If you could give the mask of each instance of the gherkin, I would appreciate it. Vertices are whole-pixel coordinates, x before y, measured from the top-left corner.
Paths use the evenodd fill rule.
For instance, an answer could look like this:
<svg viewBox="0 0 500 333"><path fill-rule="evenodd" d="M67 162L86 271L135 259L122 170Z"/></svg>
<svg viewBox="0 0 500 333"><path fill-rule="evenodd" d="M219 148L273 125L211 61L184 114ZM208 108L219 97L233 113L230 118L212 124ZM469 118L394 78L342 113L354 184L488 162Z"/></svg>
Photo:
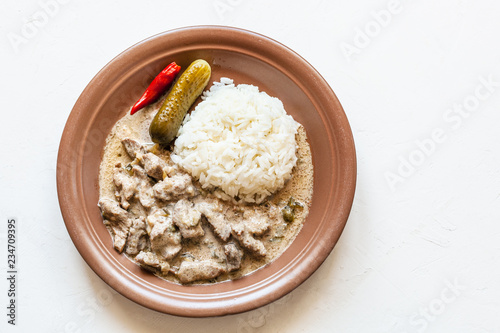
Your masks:
<svg viewBox="0 0 500 333"><path fill-rule="evenodd" d="M199 97L207 85L211 75L211 69L209 64L205 60L199 59L191 63L187 69L181 75L172 88L157 114L155 116L150 126L149 131L152 141L159 144L168 145L175 137L187 112L196 99Z"/></svg>

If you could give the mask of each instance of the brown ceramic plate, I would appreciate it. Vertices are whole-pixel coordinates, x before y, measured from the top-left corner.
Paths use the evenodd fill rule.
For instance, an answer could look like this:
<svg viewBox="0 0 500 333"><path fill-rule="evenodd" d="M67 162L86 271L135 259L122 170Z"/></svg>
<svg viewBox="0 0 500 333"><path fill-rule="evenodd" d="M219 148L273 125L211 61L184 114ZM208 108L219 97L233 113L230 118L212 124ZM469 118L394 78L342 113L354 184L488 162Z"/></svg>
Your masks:
<svg viewBox="0 0 500 333"><path fill-rule="evenodd" d="M356 162L353 138L348 121L338 100L328 84L314 68L297 54L281 44L265 36L239 29L214 26L197 26L168 31L145 40L124 51L103 68L87 86L77 101L69 117L61 139L57 164L57 184L60 206L67 229L77 249L92 269L109 285L127 298L154 310L176 315L197 317L214 316L243 312L264 305L285 295L307 279L324 261L338 240L348 218L354 195L356 175ZM223 76L233 78L235 82L252 84L283 101L286 111L305 127L312 150L314 169L314 191L311 209L303 228L288 249L272 263L240 279L209 285L183 286L165 281L142 270L123 255L118 254L113 248L111 238L103 223L98 206L98 171L105 139L113 125L139 97L152 78L168 63L175 61L184 68L197 57L207 60L212 66L212 82Z"/></svg>

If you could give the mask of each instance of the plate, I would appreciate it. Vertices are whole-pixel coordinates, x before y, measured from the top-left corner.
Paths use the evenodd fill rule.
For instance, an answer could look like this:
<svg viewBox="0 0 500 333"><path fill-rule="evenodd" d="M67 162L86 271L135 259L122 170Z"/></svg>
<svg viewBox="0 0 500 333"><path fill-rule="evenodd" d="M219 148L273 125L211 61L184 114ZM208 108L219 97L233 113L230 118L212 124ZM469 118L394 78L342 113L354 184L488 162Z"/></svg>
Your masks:
<svg viewBox="0 0 500 333"><path fill-rule="evenodd" d="M355 190L356 172L355 146L349 124L341 105L328 84L314 68L295 52L268 37L249 31L229 27L213 26L195 26L168 31L147 39L129 48L112 60L95 76L84 90L71 111L62 136L57 159L57 185L59 202L65 224L73 242L83 258L99 277L122 295L148 308L174 315L196 317L219 316L247 311L267 304L287 294L307 279L328 256L341 234L349 215ZM197 58L206 59L212 66L212 82L224 76L234 79L235 83L253 84L269 94L281 99L288 113L305 127L311 147L314 169L314 188L310 212L301 231L283 254L270 264L240 279L208 285L179 285L161 279L147 272L113 249L112 240L103 223L98 206L98 172L105 139L115 122L125 114L142 93L152 79L168 63L175 61L184 68Z"/></svg>

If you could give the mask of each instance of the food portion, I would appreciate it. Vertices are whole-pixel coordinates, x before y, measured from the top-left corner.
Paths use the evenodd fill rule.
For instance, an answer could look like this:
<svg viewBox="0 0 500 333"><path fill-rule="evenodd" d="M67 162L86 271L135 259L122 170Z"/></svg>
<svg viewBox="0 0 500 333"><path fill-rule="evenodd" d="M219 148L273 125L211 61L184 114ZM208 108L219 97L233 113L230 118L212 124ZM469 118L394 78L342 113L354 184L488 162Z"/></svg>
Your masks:
<svg viewBox="0 0 500 333"><path fill-rule="evenodd" d="M200 59L187 68L173 85L166 98L118 121L107 138L99 175L100 195L99 205L105 224L112 236L114 248L157 276L176 283L212 283L241 277L276 259L295 238L307 215L312 194L313 174L311 155L304 128L285 113L282 102L249 85L234 85L231 79L223 78L202 94L202 100L191 114L184 116L206 85L210 76L210 66Z"/></svg>
<svg viewBox="0 0 500 333"><path fill-rule="evenodd" d="M172 157L174 161L198 180L204 189L220 189L225 193L225 197L235 198L248 203L261 203L270 195L280 189L290 177L297 159L295 154L297 147L295 136L299 125L291 116L287 115L282 103L279 99L271 97L264 92L259 92L258 87L242 84L237 86L229 79L223 79L221 83L216 83L202 96L203 100L190 115L186 116L182 128L178 133Z"/></svg>

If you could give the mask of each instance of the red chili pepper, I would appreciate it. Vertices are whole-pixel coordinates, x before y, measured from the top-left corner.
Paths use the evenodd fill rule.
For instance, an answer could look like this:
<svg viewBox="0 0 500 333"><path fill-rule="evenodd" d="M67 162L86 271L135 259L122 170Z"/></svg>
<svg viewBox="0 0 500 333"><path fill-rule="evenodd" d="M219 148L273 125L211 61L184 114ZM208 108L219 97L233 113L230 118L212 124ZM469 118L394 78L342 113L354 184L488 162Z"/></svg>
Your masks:
<svg viewBox="0 0 500 333"><path fill-rule="evenodd" d="M148 87L140 99L134 105L131 110L131 115L144 107L157 101L159 97L163 94L168 87L173 81L179 72L181 68L174 62L172 62L159 73L154 79Z"/></svg>

